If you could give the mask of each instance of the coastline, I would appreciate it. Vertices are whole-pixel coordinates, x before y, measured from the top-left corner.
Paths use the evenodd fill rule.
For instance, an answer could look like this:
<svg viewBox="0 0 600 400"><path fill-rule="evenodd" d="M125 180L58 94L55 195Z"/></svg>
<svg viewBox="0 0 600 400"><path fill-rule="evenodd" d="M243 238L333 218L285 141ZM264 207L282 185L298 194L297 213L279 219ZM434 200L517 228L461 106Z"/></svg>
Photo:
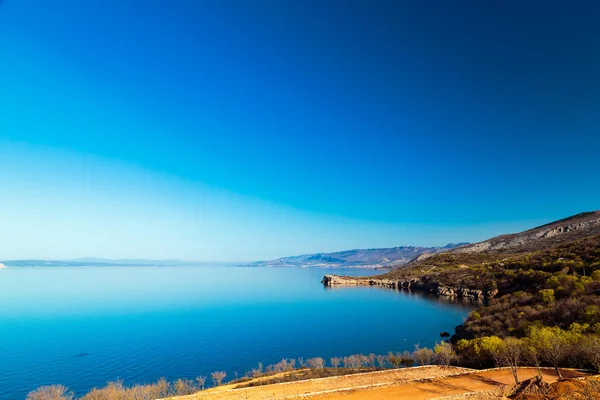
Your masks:
<svg viewBox="0 0 600 400"><path fill-rule="evenodd" d="M498 290L480 290L463 287L449 287L441 286L436 283L428 283L416 278L405 280L380 279L369 277L351 277L328 274L323 277L321 283L325 286L331 287L336 286L378 286L400 290L412 290L421 291L441 296L461 298L476 300L488 300L494 297L498 294Z"/></svg>

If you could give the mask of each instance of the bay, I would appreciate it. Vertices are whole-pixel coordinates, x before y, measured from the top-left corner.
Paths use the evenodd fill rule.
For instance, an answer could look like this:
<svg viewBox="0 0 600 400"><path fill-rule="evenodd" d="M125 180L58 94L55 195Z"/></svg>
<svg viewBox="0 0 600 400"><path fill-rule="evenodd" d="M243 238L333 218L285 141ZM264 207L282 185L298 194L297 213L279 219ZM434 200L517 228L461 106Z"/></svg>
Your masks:
<svg viewBox="0 0 600 400"><path fill-rule="evenodd" d="M278 362L283 358L344 356L359 353L383 354L413 349L415 344L431 346L438 340L440 331L452 332L472 308L469 304L451 303L447 299L375 287L324 288L320 281L324 274L373 275L379 271L359 269L216 267L186 267L45 267L9 268L0 271L0 400L21 400L30 391L41 385L62 383L80 395L111 380L122 379L126 384L152 382L163 376L168 379L191 378L219 370L227 372L227 380L243 374L261 362L265 365Z"/></svg>

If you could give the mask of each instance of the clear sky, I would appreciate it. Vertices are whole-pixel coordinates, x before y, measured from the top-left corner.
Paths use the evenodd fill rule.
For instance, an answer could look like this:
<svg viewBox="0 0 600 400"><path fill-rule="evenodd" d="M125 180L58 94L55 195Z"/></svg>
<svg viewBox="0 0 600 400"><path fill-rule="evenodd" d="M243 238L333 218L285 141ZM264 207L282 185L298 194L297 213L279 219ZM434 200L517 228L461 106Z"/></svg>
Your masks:
<svg viewBox="0 0 600 400"><path fill-rule="evenodd" d="M309 252L404 245L443 245L449 242L479 240L600 207L600 1L537 1L167 0L0 0L0 258L142 257L200 260L257 260Z"/></svg>

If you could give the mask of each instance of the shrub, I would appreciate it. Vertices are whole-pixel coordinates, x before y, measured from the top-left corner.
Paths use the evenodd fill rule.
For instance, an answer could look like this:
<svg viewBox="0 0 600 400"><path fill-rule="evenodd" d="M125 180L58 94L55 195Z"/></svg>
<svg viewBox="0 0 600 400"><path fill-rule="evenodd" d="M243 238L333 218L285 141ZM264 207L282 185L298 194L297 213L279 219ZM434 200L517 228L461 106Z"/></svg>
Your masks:
<svg viewBox="0 0 600 400"><path fill-rule="evenodd" d="M553 289L543 289L538 292L540 295L543 302L547 304L550 304L555 302L555 294Z"/></svg>
<svg viewBox="0 0 600 400"><path fill-rule="evenodd" d="M408 368L412 367L414 365L414 361L412 358L403 356L400 360L400 363L403 367Z"/></svg>
<svg viewBox="0 0 600 400"><path fill-rule="evenodd" d="M26 398L28 400L72 400L74 395L65 386L61 385L53 385L49 386L42 386L35 390L29 393Z"/></svg>

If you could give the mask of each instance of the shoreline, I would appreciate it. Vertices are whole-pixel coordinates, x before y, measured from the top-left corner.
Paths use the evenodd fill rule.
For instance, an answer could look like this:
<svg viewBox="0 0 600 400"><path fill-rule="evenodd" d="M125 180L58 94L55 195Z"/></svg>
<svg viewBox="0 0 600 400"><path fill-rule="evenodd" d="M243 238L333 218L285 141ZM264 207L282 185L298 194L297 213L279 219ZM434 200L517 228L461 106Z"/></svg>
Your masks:
<svg viewBox="0 0 600 400"><path fill-rule="evenodd" d="M416 278L405 280L381 279L369 277L352 277L326 274L323 278L321 282L325 287L344 286L378 286L400 290L412 290L426 292L440 296L460 298L475 300L490 300L498 294L498 290L481 290L462 287L449 287L441 286L436 283L428 283Z"/></svg>

